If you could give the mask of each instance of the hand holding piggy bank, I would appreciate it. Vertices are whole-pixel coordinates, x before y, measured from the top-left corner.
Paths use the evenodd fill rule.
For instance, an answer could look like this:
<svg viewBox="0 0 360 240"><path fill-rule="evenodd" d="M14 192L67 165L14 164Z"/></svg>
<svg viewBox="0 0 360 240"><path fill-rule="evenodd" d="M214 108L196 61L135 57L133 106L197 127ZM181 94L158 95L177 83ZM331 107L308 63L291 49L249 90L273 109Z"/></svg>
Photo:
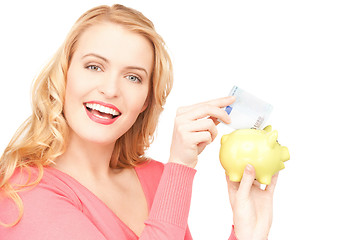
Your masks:
<svg viewBox="0 0 360 240"><path fill-rule="evenodd" d="M222 136L221 140L220 157L220 161L226 173L231 181L236 182L240 182L245 168L247 164L251 164L255 168L257 181L263 184L270 185L272 176L280 170L285 168L283 161L284 162L290 159L290 156L287 147L281 146L277 141L278 133L275 129L273 132L271 126L267 126L264 130L250 129L242 129L236 130L229 134Z"/></svg>

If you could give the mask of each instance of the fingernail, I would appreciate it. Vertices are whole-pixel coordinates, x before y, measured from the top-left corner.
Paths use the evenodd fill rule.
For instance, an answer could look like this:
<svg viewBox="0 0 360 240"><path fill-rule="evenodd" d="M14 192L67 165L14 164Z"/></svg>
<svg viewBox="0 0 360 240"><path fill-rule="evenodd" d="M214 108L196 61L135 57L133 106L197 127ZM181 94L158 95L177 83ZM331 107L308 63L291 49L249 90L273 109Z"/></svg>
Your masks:
<svg viewBox="0 0 360 240"><path fill-rule="evenodd" d="M247 164L245 168L245 171L247 174L251 174L252 170L252 168L250 164Z"/></svg>

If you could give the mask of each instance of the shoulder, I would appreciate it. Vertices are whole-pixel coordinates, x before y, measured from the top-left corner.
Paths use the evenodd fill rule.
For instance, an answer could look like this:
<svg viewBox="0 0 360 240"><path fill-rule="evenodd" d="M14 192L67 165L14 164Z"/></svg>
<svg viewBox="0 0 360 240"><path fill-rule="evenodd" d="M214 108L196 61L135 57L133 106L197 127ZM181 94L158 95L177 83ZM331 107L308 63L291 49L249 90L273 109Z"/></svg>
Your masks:
<svg viewBox="0 0 360 240"><path fill-rule="evenodd" d="M149 201L151 206L157 189L164 170L164 164L160 162L156 161L152 159L148 159L147 161L135 167L136 172L143 188L145 194Z"/></svg>
<svg viewBox="0 0 360 240"><path fill-rule="evenodd" d="M36 168L17 169L11 179L11 184L15 187L19 184L28 184L33 182L40 176L41 180L35 185L24 188L18 192L23 205L23 215L20 221L14 227L8 228L0 227L0 235L5 236L9 239L27 239L29 232L37 239L65 239L62 237L74 236L78 233L92 232L92 225L84 220L82 212L82 205L68 181L58 170L45 167L43 174ZM0 198L0 221L6 223L13 223L19 216L19 210L14 201L8 198ZM79 223L75 230L73 224L74 221ZM94 236L98 233L93 232Z"/></svg>
<svg viewBox="0 0 360 240"><path fill-rule="evenodd" d="M28 167L26 168L16 169L10 180L12 187L17 191L23 205L24 215L22 219L28 219L31 221L37 220L31 218L39 218L44 217L62 205L67 204L77 208L81 208L81 203L73 190L61 175L49 168L45 167L41 170L36 167ZM5 218L6 221L14 221L19 214L19 210L14 201L8 198L3 197L1 200L0 209L0 218ZM25 185L25 188L20 186ZM42 212L37 210L42 209Z"/></svg>
<svg viewBox="0 0 360 240"><path fill-rule="evenodd" d="M41 170L36 167L26 167L28 168L16 169L10 180L10 183L14 189L17 189L24 208L24 216L29 212L35 211L41 207L41 209L50 207L55 208L65 202L81 209L81 204L74 190L65 177L57 170L45 167ZM3 197L0 207L0 212L2 213L6 212L11 215L18 215L18 210L13 201ZM36 214L46 214L47 211L43 211ZM21 186L25 184L25 188Z"/></svg>
<svg viewBox="0 0 360 240"><path fill-rule="evenodd" d="M54 168L48 167L42 167L42 169L35 167L30 167L22 169L16 169L11 179L11 183L13 186L24 185L30 185L19 192L19 194L24 201L38 201L39 198L50 197L59 197L62 199L66 198L70 200L76 205L80 206L80 201L78 201L76 185L72 181L70 177L64 173Z"/></svg>
<svg viewBox="0 0 360 240"><path fill-rule="evenodd" d="M164 169L164 164L158 161L152 159L148 159L147 161L136 166L135 168L137 172L146 175L151 175L152 177L159 176L161 177L162 174Z"/></svg>
<svg viewBox="0 0 360 240"><path fill-rule="evenodd" d="M141 182L145 182L149 183L152 187L157 187L158 183L160 180L164 170L164 164L158 161L152 159L148 159L147 161L135 167L135 169Z"/></svg>

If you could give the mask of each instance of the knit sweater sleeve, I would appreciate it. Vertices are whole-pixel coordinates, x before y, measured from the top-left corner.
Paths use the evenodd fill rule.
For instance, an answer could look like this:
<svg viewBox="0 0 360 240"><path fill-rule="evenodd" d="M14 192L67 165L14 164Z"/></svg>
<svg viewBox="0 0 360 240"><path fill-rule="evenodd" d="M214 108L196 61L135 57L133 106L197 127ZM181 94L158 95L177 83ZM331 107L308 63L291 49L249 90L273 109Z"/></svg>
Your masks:
<svg viewBox="0 0 360 240"><path fill-rule="evenodd" d="M184 240L190 240L192 239L190 234L186 234L187 230L187 221L189 213L191 198L193 181L196 171L196 170L179 164L171 163L165 164L163 173L158 186L157 190L149 216L148 220L145 222L146 226L142 234L139 239L142 240L174 240L179 239Z"/></svg>
<svg viewBox="0 0 360 240"><path fill-rule="evenodd" d="M193 240L187 227L187 221L189 213L191 198L193 181L196 170L179 164L169 163L165 165L163 173L161 177L148 220L145 222L146 226L139 240ZM235 235L233 227L229 240L238 240Z"/></svg>

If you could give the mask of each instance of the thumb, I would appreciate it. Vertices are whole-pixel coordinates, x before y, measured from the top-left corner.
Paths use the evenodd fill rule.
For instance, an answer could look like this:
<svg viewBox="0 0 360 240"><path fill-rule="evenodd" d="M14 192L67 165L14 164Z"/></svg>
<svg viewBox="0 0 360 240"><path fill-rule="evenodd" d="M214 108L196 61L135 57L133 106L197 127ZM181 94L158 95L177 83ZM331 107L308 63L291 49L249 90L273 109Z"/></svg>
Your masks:
<svg viewBox="0 0 360 240"><path fill-rule="evenodd" d="M239 189L237 194L239 194L239 197L246 198L249 196L251 188L253 184L255 177L255 170L253 166L249 164L247 164L244 171L240 184Z"/></svg>
<svg viewBox="0 0 360 240"><path fill-rule="evenodd" d="M228 191L230 203L232 207L233 207L233 206L235 202L236 197L238 189L239 189L239 184L241 183L237 182L234 182L230 181L229 177L227 176L226 175L226 179L228 187Z"/></svg>

